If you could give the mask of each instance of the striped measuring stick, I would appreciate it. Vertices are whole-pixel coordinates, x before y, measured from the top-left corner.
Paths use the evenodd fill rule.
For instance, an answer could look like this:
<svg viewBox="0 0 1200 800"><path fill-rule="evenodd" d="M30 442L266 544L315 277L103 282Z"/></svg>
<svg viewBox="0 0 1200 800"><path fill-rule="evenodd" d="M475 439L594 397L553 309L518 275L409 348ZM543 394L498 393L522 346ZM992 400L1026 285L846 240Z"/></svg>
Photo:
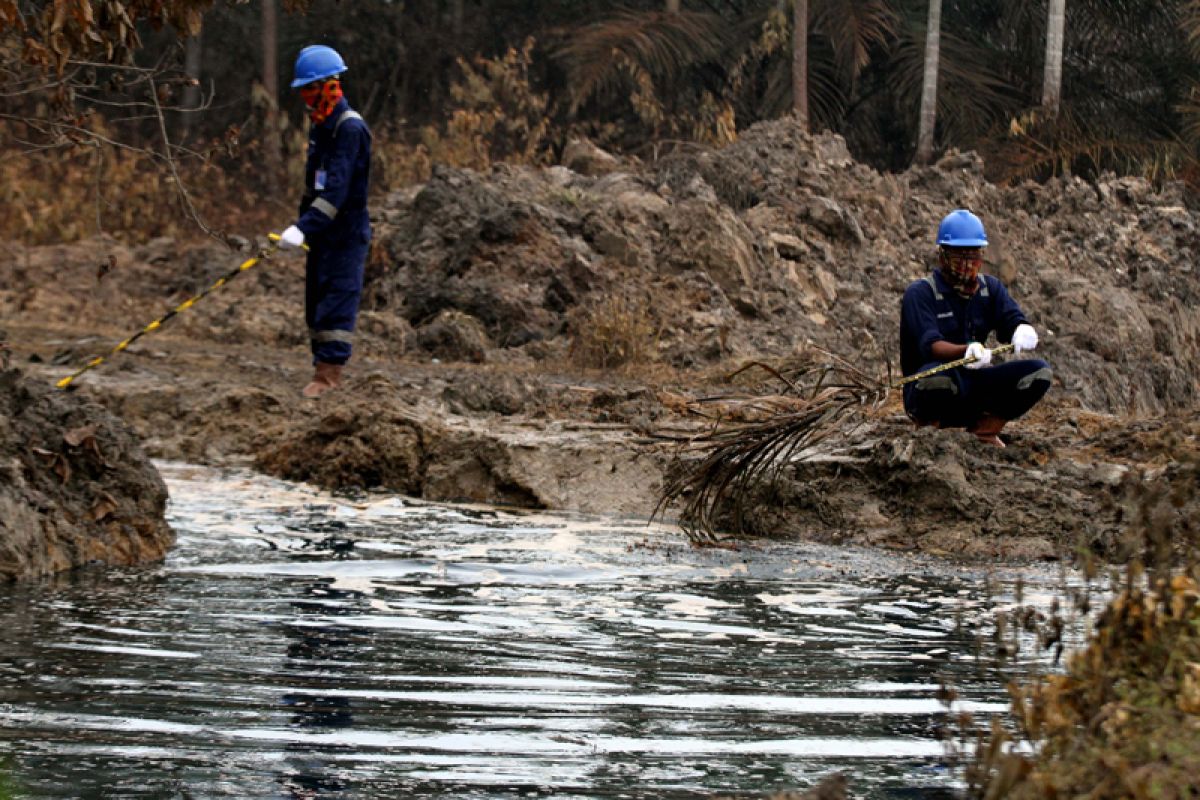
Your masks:
<svg viewBox="0 0 1200 800"><path fill-rule="evenodd" d="M270 247L261 251L218 279L210 286L201 292L191 297L116 345L110 352L103 356L97 356L75 372L57 382L56 386L61 389L66 389L78 377L88 371L104 363L118 353L126 349L143 336L160 328L163 324L176 315L190 308L204 297L223 286L240 274L252 268L261 260L270 256L278 247L279 235L272 233L267 236L272 242ZM301 245L307 251L307 245Z"/></svg>
<svg viewBox="0 0 1200 800"><path fill-rule="evenodd" d="M973 357L968 357L945 363L920 373L908 376L890 384L889 388L897 388L924 378L946 371L974 363L977 359ZM1007 353L1015 348L1010 342L991 349L992 355Z"/></svg>

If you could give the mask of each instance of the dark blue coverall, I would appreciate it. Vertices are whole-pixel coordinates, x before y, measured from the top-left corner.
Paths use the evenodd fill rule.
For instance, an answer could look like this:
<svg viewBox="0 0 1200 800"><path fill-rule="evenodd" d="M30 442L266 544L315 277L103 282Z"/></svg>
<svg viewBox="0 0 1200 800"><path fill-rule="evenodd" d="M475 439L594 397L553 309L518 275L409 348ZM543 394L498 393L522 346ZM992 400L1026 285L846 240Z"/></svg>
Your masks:
<svg viewBox="0 0 1200 800"><path fill-rule="evenodd" d="M983 343L994 330L1000 343L1008 343L1018 325L1027 323L1024 314L1000 281L991 275L979 275L980 287L968 300L947 285L938 269L930 277L913 282L903 296L901 314L901 367L905 377L940 365L932 354L932 345L940 339L954 344ZM1037 359L1024 359L976 369L957 368L904 385L904 405L908 415L920 424L937 424L941 427L972 427L984 414L1011 420L1026 414L1044 395L1052 382L1052 373L1047 363Z"/></svg>
<svg viewBox="0 0 1200 800"><path fill-rule="evenodd" d="M306 316L314 362L344 365L351 355L353 335L362 292L364 268L371 237L367 206L371 149L371 137L367 126L342 98L325 122L311 127L305 175L305 193L300 206L298 228L304 233L309 249L306 262Z"/></svg>

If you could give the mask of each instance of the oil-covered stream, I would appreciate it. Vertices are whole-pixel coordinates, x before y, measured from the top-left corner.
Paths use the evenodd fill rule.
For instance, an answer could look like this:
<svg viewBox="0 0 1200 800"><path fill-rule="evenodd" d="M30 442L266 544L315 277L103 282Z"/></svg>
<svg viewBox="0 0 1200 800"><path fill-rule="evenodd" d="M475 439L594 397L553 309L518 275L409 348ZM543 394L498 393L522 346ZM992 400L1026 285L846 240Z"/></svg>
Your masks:
<svg viewBox="0 0 1200 800"><path fill-rule="evenodd" d="M938 735L954 712L966 710L985 718L1008 708L998 667L976 655L995 609L1012 602L1017 572L989 583L983 573L887 553L765 543L735 551L690 549L678 533L629 523L424 505L379 495L353 502L248 474L164 464L179 542L166 564L0 588L0 769L18 797L289 798L691 797L802 788L835 771L846 772L854 797L927 796L959 785ZM1056 576L1025 573L1024 602L1048 602ZM943 677L960 692L952 711L937 698Z"/></svg>

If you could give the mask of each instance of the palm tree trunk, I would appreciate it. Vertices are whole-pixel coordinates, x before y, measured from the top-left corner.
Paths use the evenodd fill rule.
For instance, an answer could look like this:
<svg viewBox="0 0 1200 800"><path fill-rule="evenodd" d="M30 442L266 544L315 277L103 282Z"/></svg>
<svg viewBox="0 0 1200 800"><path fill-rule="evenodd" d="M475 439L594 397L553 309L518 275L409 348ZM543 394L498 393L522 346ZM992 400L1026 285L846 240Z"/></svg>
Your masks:
<svg viewBox="0 0 1200 800"><path fill-rule="evenodd" d="M807 131L809 127L807 48L808 32L808 0L793 0L794 6L792 78L792 100L793 112Z"/></svg>
<svg viewBox="0 0 1200 800"><path fill-rule="evenodd" d="M278 29L277 0L263 0L261 12L261 36L262 78L267 104L264 114L263 136L264 158L267 168L267 191L273 191L276 185L275 181L281 167L281 152L277 126L278 82Z"/></svg>
<svg viewBox="0 0 1200 800"><path fill-rule="evenodd" d="M928 16L924 68L924 73L916 159L918 163L927 163L932 159L934 131L936 120L937 87L939 62L941 0L930 0Z"/></svg>
<svg viewBox="0 0 1200 800"><path fill-rule="evenodd" d="M1060 104L1062 75L1062 66L1066 0L1050 0L1049 5L1046 43L1042 106L1047 115L1052 118L1057 116Z"/></svg>
<svg viewBox="0 0 1200 800"><path fill-rule="evenodd" d="M453 35L456 39L462 35L465 16L465 5L464 0L451 0L451 27Z"/></svg>
<svg viewBox="0 0 1200 800"><path fill-rule="evenodd" d="M181 99L182 111L180 136L182 140L186 140L191 131L195 113L189 109L197 109L201 102L202 96L200 83L203 55L202 28L195 35L187 38L185 44L184 70L190 80L195 82L187 84L182 92Z"/></svg>

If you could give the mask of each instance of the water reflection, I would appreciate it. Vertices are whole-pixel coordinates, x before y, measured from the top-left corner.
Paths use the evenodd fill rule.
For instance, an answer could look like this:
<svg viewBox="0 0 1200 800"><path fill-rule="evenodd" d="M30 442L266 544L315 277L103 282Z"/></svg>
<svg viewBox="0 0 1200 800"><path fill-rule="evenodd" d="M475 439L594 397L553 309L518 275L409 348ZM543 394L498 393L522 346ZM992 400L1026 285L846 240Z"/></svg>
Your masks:
<svg viewBox="0 0 1200 800"><path fill-rule="evenodd" d="M996 667L972 657L977 630L1006 598L986 590L981 576L892 554L774 545L734 552L690 550L678 537L630 524L416 505L389 497L353 504L259 477L167 468L179 545L165 566L0 592L0 626L7 634L0 660L0 746L33 796L308 798L525 796L654 798L773 790L811 785L834 770L847 772L856 797L951 790L956 780L943 764L940 731L952 710L987 715L1006 710L1007 699ZM942 677L962 693L951 710L937 698ZM1044 579L1033 575L1026 602Z"/></svg>
<svg viewBox="0 0 1200 800"><path fill-rule="evenodd" d="M319 734L352 727L355 721L351 698L321 691L344 685L345 676L340 665L359 662L371 648L356 646L354 631L323 621L305 625L307 618L325 619L329 616L353 614L350 603L355 593L331 588L328 580L300 582L295 588L303 592L303 597L290 603L294 614L287 622L280 625L287 643L287 654L280 675L282 683L304 689L282 693L281 703L288 714L290 727ZM279 780L288 798L338 797L347 787L333 764L326 757L337 748L314 746L306 741L286 744L285 772Z"/></svg>

